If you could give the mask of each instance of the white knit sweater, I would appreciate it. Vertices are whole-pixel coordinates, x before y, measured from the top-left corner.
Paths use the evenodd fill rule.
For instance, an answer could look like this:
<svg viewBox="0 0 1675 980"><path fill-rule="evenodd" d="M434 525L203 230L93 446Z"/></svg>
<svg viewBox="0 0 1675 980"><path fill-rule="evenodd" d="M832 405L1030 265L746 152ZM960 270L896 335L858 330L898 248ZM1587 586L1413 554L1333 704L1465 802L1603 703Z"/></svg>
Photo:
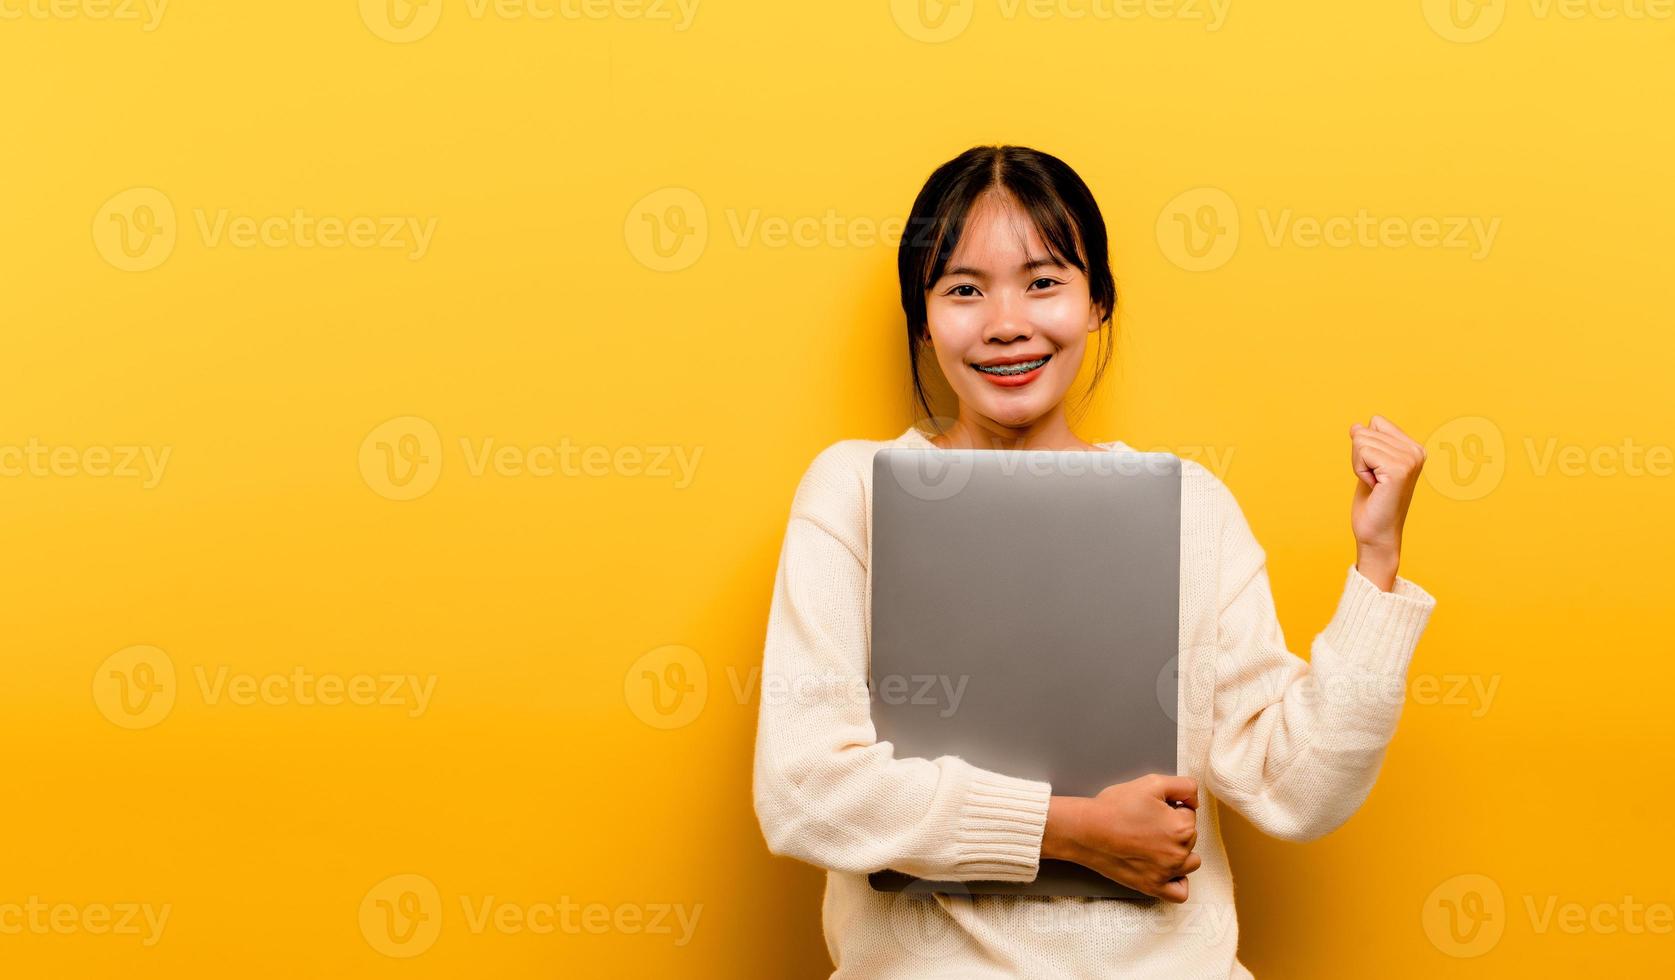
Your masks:
<svg viewBox="0 0 1675 980"><path fill-rule="evenodd" d="M1401 712L1407 667L1436 599L1404 577L1385 593L1351 566L1338 607L1305 661L1288 650L1274 608L1264 553L1228 487L1201 464L1182 460L1182 494L1178 753L1184 773L1200 781L1197 850L1204 864L1189 876L1189 901L897 894L873 892L865 875L886 868L940 880L1031 880L1036 875L1050 785L982 769L958 757L896 758L891 743L877 741L866 695L870 629L870 497L873 454L887 445L936 448L914 427L893 440L842 440L818 454L795 489L767 626L754 771L754 804L769 850L828 869L822 920L838 978L1250 977L1238 959L1233 882L1219 830L1218 799L1273 836L1298 842L1317 838L1342 825L1368 795ZM1117 440L1101 448L1132 450Z"/></svg>

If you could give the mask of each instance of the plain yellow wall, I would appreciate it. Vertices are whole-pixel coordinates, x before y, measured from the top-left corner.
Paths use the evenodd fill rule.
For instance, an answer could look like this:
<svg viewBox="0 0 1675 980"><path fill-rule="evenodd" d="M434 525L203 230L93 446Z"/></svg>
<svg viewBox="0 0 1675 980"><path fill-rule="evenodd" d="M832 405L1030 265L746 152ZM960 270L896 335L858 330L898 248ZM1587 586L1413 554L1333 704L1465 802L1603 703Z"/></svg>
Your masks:
<svg viewBox="0 0 1675 980"><path fill-rule="evenodd" d="M8 976L824 976L817 870L767 855L750 804L754 677L791 490L813 455L838 438L895 436L910 421L890 230L934 166L977 142L1032 144L1078 168L1105 208L1122 296L1116 366L1079 433L1199 456L1230 482L1264 546L1290 646L1306 654L1352 559L1347 426L1380 411L1433 449L1410 521L1403 572L1439 596L1396 741L1363 811L1323 842L1283 845L1229 821L1246 962L1263 976L1565 975L1585 968L1644 974L1674 961L1668 553L1675 544L1670 408L1672 10L1655 0L1248 4L1206 0L816 4L602 0L249 3L203 0L0 0L6 148L0 159L0 534L7 803L0 811L0 972Z"/></svg>

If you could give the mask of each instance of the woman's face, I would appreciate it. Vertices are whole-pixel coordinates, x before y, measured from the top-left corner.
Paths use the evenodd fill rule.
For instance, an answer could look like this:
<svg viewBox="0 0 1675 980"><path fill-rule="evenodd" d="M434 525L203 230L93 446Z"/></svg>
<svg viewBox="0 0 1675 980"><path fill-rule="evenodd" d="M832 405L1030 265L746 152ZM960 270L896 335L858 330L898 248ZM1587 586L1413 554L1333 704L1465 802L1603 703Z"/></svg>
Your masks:
<svg viewBox="0 0 1675 980"><path fill-rule="evenodd" d="M944 273L927 292L928 331L936 358L963 407L1005 427L1024 427L1051 412L1064 398L1081 367L1088 335L1100 328L1100 311L1092 305L1086 275L1053 260L1032 223L1010 195L990 192L974 204L967 217L962 238Z"/></svg>

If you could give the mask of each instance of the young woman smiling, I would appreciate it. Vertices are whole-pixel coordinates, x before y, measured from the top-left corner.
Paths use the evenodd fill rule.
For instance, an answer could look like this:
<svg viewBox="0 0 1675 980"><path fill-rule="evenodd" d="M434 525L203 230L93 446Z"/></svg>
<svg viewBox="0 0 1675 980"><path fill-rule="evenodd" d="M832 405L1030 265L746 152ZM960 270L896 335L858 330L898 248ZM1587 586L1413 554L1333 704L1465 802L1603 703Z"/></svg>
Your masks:
<svg viewBox="0 0 1675 980"><path fill-rule="evenodd" d="M768 847L828 870L822 920L837 977L1249 977L1238 957L1233 881L1221 839L1217 800L1230 806L1266 833L1295 842L1317 838L1340 826L1368 796L1399 717L1408 665L1436 600L1398 572L1404 519L1425 457L1422 448L1381 415L1347 429L1354 487L1349 516L1356 549L1335 614L1315 638L1308 662L1288 650L1276 615L1263 551L1226 484L1201 465L1183 459L1178 774L1155 774L1107 788L1092 798L1055 795L1050 784L981 768L958 757L902 758L876 739L865 697L868 649L871 458L884 445L977 449L1129 450L1123 441L1088 443L1071 430L1064 402L1094 335L1100 339L1094 384L1108 361L1116 298L1103 219L1088 187L1065 163L1038 150L1002 146L973 148L935 170L914 203L897 261L914 389L927 415L933 415L920 376L922 355L930 350L958 400L957 417L931 436L913 426L892 441L844 439L818 454L795 489L764 642L763 689L802 690L799 698L761 698L754 771L755 807ZM1033 880L1043 857L1079 862L1158 901L874 892L866 875L886 868L943 881Z"/></svg>

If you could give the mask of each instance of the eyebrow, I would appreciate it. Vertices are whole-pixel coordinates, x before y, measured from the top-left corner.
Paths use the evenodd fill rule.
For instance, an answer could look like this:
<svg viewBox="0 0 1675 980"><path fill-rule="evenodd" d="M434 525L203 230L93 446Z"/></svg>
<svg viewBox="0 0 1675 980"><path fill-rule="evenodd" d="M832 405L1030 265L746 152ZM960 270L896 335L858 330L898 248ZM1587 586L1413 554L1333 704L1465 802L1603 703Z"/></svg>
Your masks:
<svg viewBox="0 0 1675 980"><path fill-rule="evenodd" d="M1045 266L1065 268L1063 263L1051 258L1042 258L1028 261L1019 266L1019 271L1028 271ZM985 278L985 273L980 270L966 266L960 266L945 270L941 278L952 276L968 276L978 278Z"/></svg>

